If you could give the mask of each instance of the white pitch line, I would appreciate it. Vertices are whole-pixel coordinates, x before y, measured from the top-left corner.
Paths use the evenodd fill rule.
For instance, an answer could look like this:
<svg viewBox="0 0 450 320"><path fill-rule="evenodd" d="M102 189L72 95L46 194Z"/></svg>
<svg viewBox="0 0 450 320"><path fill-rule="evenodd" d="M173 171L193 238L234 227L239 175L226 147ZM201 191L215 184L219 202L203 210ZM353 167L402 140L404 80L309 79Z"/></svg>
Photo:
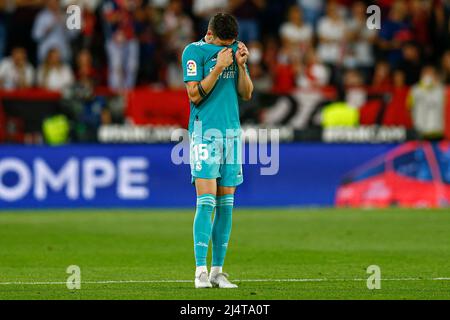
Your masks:
<svg viewBox="0 0 450 320"><path fill-rule="evenodd" d="M317 279L312 278L308 279L236 279L231 281L240 282L355 282L366 281L368 280L363 278L347 279L339 279L327 278ZM114 284L135 283L139 284L150 283L190 283L195 282L192 280L101 280L97 281L81 281L82 284ZM34 282L12 281L7 282L0 282L0 285L64 285L68 282L56 281L38 281ZM435 278L392 278L380 279L383 281L450 281L450 277L439 277Z"/></svg>

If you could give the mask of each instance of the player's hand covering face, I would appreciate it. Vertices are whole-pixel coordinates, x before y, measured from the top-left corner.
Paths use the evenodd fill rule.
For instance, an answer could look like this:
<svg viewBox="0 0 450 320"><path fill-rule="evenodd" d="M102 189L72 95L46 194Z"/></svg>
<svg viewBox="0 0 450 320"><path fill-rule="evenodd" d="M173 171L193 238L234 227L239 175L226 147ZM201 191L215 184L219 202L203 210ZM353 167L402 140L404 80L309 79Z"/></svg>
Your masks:
<svg viewBox="0 0 450 320"><path fill-rule="evenodd" d="M249 52L247 48L244 43L240 42L238 44L238 49L236 53L236 61L238 65L243 66L247 62L249 54Z"/></svg>
<svg viewBox="0 0 450 320"><path fill-rule="evenodd" d="M218 53L217 58L216 66L219 68L224 69L229 66L233 63L232 49L230 48L224 48Z"/></svg>

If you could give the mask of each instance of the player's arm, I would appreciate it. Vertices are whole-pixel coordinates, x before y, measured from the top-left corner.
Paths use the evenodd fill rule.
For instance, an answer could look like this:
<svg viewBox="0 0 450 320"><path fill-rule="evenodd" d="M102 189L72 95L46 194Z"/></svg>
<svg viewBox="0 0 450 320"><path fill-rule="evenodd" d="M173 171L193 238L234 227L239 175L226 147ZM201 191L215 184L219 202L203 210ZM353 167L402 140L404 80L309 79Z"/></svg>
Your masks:
<svg viewBox="0 0 450 320"><path fill-rule="evenodd" d="M247 48L241 41L238 46L238 49L236 53L236 60L238 67L238 92L240 97L244 100L250 100L251 98L254 87L251 79L247 71L246 64L248 57L249 53Z"/></svg>
<svg viewBox="0 0 450 320"><path fill-rule="evenodd" d="M225 68L232 64L233 60L232 55L232 49L223 48L219 53L218 52L216 65L209 75L200 81L190 81L186 82L187 91L190 101L197 105L209 94L214 87L218 79L218 78Z"/></svg>

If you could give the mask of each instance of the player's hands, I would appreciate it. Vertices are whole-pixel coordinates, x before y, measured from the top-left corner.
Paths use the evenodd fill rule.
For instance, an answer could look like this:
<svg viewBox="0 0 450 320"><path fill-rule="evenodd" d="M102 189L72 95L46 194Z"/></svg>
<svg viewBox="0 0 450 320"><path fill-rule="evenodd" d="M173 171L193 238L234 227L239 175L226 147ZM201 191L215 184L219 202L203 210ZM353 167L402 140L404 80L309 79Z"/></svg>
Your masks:
<svg viewBox="0 0 450 320"><path fill-rule="evenodd" d="M238 44L238 49L236 53L236 61L239 66L244 66L247 62L249 54L248 48L246 47L244 43L240 42Z"/></svg>
<svg viewBox="0 0 450 320"><path fill-rule="evenodd" d="M229 66L233 63L233 53L231 48L224 48L218 53L217 58L216 67L222 70Z"/></svg>

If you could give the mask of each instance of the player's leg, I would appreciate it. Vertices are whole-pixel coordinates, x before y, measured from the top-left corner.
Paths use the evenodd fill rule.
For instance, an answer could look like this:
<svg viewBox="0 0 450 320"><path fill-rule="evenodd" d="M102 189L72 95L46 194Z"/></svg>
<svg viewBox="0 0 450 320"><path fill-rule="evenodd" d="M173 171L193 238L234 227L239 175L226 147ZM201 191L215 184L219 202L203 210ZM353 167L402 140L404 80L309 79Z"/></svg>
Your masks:
<svg viewBox="0 0 450 320"><path fill-rule="evenodd" d="M200 179L195 179L195 183L197 194L197 200L196 211L193 226L194 251L196 264L195 283L196 288L207 288L211 287L208 277L207 262L206 262L212 227L211 219L216 203L216 179Z"/></svg>
<svg viewBox="0 0 450 320"><path fill-rule="evenodd" d="M212 243L213 247L212 254L212 272L222 272L222 268L224 263L232 227L232 215L234 200L235 187L226 187L218 186L218 190L216 200L216 211L213 223L212 234Z"/></svg>
<svg viewBox="0 0 450 320"><path fill-rule="evenodd" d="M136 81L139 64L139 44L137 40L129 40L126 44L126 52L125 67L126 69L124 83L126 89L130 89L134 88Z"/></svg>
<svg viewBox="0 0 450 320"><path fill-rule="evenodd" d="M232 226L232 214L234 202L234 197L235 187L228 187L218 186L218 189L216 201L216 211L213 224L212 233L212 263L210 276L210 280L213 285L223 288L235 288L238 287L227 280L227 275L223 273L223 267L230 237Z"/></svg>
<svg viewBox="0 0 450 320"><path fill-rule="evenodd" d="M222 271L226 255L230 238L232 226L232 218L234 203L234 194L237 186L243 182L242 169L242 165L240 159L240 151L236 150L241 147L240 138L230 142L234 145L231 146L227 144L226 151L227 154L234 153L230 161L222 165L220 172L221 176L218 180L218 185L216 201L216 211L213 224L212 235L212 264L210 278L212 284L221 288L236 288L237 286L229 282L226 274ZM226 158L230 160L230 156Z"/></svg>
<svg viewBox="0 0 450 320"><path fill-rule="evenodd" d="M197 196L196 213L194 219L193 229L194 245L194 250L197 269L202 270L203 267L206 270L207 265L206 261L209 243L210 241L212 226L211 219L216 203L216 179L196 179L195 184L197 192Z"/></svg>
<svg viewBox="0 0 450 320"><path fill-rule="evenodd" d="M208 277L207 263L206 262L209 244L211 236L212 226L211 220L213 212L215 208L217 187L217 178L220 177L219 169L220 165L211 160L211 156L214 152L214 143L210 140L198 136L191 139L191 171L193 182L195 183L197 195L197 206L193 226L194 251L196 264L195 283L195 288L207 288L211 287Z"/></svg>
<svg viewBox="0 0 450 320"><path fill-rule="evenodd" d="M108 60L109 73L108 76L108 83L111 88L118 89L122 88L122 72L123 50L123 46L119 45L113 40L109 40L106 45Z"/></svg>

